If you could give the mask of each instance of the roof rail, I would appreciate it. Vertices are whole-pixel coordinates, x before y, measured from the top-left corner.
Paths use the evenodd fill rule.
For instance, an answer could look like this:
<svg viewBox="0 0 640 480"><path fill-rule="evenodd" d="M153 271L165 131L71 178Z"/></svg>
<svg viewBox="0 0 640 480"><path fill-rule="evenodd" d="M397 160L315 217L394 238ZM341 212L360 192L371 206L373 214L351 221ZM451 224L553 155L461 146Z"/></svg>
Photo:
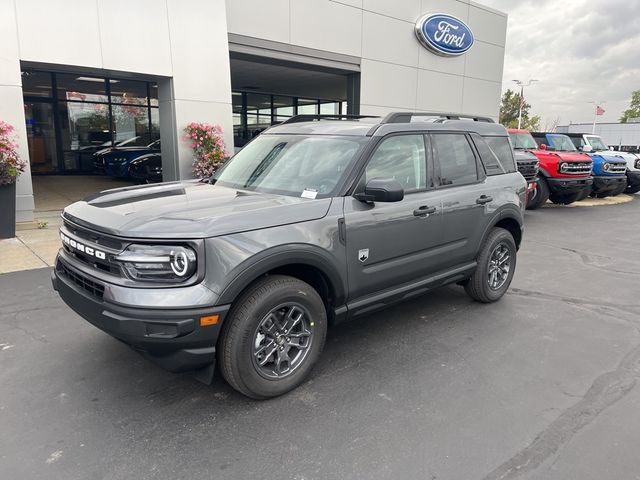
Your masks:
<svg viewBox="0 0 640 480"><path fill-rule="evenodd" d="M290 117L279 125L310 121L327 119L328 120L352 119L373 118L380 118L379 116L367 115L345 114L301 114Z"/></svg>
<svg viewBox="0 0 640 480"><path fill-rule="evenodd" d="M381 124L399 123L410 123L413 117L437 117L442 120L451 120L470 119L476 121L490 123L496 123L491 117L475 115L456 113L430 112L394 112L385 116L381 122Z"/></svg>

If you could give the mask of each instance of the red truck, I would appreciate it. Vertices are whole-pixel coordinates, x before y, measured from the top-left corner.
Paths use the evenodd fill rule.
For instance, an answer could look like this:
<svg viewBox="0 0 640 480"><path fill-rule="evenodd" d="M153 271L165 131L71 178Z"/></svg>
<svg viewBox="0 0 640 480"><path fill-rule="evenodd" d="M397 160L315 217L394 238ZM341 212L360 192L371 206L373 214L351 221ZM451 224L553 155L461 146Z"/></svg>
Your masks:
<svg viewBox="0 0 640 480"><path fill-rule="evenodd" d="M590 188L593 182L592 171L592 160L588 155L580 152L556 151L548 149L546 144L538 145L528 130L508 129L514 150L525 150L535 154L539 161L539 174L536 189L531 191L527 202L527 209L537 209L549 199L555 204L569 204L575 202L581 195L585 189Z"/></svg>

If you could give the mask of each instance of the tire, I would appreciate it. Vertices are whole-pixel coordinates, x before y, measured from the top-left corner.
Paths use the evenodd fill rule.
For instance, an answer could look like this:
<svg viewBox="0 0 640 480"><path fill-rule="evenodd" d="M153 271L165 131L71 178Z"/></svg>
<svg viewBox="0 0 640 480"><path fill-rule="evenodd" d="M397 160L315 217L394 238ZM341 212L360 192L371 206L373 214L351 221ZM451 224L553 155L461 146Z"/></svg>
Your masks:
<svg viewBox="0 0 640 480"><path fill-rule="evenodd" d="M489 303L494 302L500 299L508 289L515 273L517 248L513 237L507 230L497 227L492 229L484 241L477 259L478 266L473 274L464 287L467 294L473 299L482 303ZM508 251L509 255L508 271L505 275L504 280L499 286L491 286L492 277L490 277L489 271L495 259L495 253L500 248L504 247Z"/></svg>
<svg viewBox="0 0 640 480"><path fill-rule="evenodd" d="M578 193L564 194L566 195L551 194L550 199L554 204L567 205L575 202L582 193L583 192L576 192Z"/></svg>
<svg viewBox="0 0 640 480"><path fill-rule="evenodd" d="M223 377L237 391L253 399L265 399L281 395L300 385L308 375L319 358L324 346L327 328L327 316L324 303L314 288L299 279L281 275L271 275L258 280L236 300L228 318L224 323L218 346L218 359ZM288 357L289 353L295 357L288 365L288 370L284 369L284 361L276 363L278 359ZM294 325L289 334L283 333L283 326ZM306 348L295 348L294 344L302 345L308 341ZM293 322L302 314L297 324ZM258 365L262 361L266 362L264 366ZM281 362L280 372L276 371Z"/></svg>
<svg viewBox="0 0 640 480"><path fill-rule="evenodd" d="M533 210L537 209L547 202L549 198L550 193L549 188L547 182L543 177L539 177L536 188L534 197L529 200L527 203L526 209Z"/></svg>
<svg viewBox="0 0 640 480"><path fill-rule="evenodd" d="M640 185L634 186L633 187L628 185L625 190L624 193L629 194L634 194L640 191Z"/></svg>
<svg viewBox="0 0 640 480"><path fill-rule="evenodd" d="M627 184L625 179L625 182L620 186L616 189L611 192L610 191L610 196L617 196L624 192L627 188Z"/></svg>
<svg viewBox="0 0 640 480"><path fill-rule="evenodd" d="M585 199L590 196L591 192L591 187L587 187L581 191L576 199L576 201L580 201Z"/></svg>

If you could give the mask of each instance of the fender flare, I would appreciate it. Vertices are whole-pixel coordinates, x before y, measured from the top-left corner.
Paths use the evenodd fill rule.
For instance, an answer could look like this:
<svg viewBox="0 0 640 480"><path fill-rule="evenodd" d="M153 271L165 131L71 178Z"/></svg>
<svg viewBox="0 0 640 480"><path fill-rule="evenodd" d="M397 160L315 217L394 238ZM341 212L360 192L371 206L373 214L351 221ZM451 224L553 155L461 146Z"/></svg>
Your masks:
<svg viewBox="0 0 640 480"><path fill-rule="evenodd" d="M339 306L344 304L346 297L346 287L334 258L319 247L306 244L293 244L291 245L283 245L265 250L248 258L234 269L237 273L226 285L220 295L218 303L223 304L230 304L252 283L258 278L277 268L292 265L307 265L320 271L326 278L335 296L335 305Z"/></svg>
<svg viewBox="0 0 640 480"><path fill-rule="evenodd" d="M522 214L518 208L515 205L509 204L502 207L497 211L496 211L491 219L488 223L483 233L481 242L484 243L491 229L492 229L502 220L508 219L517 222L522 232L523 226L523 219ZM518 239L514 239L518 248L520 247L520 243Z"/></svg>

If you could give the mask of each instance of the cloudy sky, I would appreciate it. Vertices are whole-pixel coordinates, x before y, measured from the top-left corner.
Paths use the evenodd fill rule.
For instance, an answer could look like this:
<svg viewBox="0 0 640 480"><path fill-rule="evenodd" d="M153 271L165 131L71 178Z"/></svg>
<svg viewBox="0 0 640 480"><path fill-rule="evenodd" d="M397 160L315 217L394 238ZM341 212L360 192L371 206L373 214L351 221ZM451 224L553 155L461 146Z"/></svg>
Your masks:
<svg viewBox="0 0 640 480"><path fill-rule="evenodd" d="M478 0L483 4L509 13L503 84L503 90L515 86L511 79L538 79L539 83L525 89L525 98L532 106L532 113L543 116L542 127L559 117L561 124L593 121L595 106L586 102L604 100L605 115L597 118L599 122L616 122L628 105L632 90L640 90L640 0Z"/></svg>

